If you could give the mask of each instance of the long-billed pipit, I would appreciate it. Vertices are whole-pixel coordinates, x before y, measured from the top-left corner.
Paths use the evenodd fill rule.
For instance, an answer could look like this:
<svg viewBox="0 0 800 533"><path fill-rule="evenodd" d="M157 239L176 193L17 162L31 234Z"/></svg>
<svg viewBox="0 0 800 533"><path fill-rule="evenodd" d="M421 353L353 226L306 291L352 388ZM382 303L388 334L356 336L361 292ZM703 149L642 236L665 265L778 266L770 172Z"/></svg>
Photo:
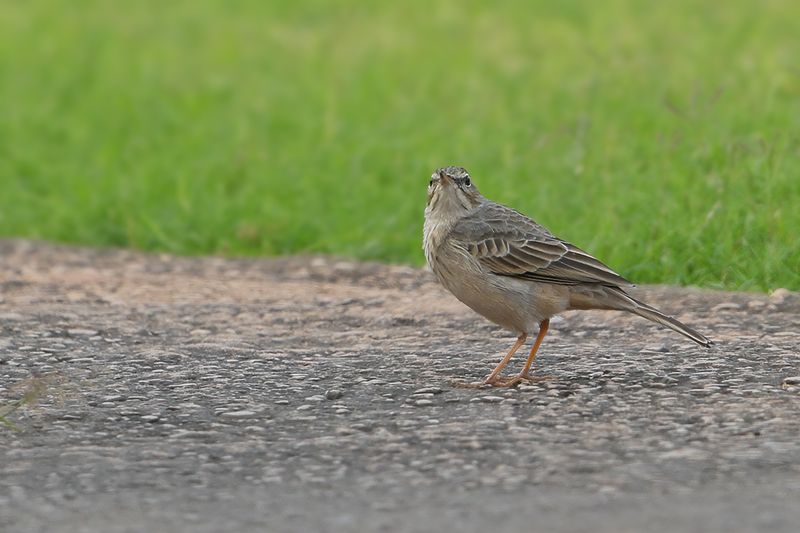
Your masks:
<svg viewBox="0 0 800 533"><path fill-rule="evenodd" d="M517 334L517 340L507 354L482 383L497 386L513 386L529 378L530 367L548 329L550 318L564 311L596 309L627 311L677 331L706 348L713 344L709 339L686 325L629 295L624 289L634 286L595 258L569 243L556 237L545 228L517 211L489 200L480 194L465 168L450 166L435 171L430 180L424 226L424 251L428 263L442 285L466 305L489 320ZM510 379L499 378L499 374L530 334L539 331L522 372Z"/></svg>

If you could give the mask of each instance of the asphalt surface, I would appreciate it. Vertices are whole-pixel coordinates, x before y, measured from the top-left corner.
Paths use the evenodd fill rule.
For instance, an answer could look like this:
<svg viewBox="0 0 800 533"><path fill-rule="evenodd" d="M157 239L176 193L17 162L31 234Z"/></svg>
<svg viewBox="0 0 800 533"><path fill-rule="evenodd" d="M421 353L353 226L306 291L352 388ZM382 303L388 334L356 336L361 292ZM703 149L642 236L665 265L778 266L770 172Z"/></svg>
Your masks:
<svg viewBox="0 0 800 533"><path fill-rule="evenodd" d="M513 336L482 320L438 287L427 272L406 267L356 263L328 258L246 259L188 258L64 247L20 241L0 241L0 412L22 398L28 403L5 417L15 428L0 427L0 531L136 532L141 531L508 531L800 531L800 295L780 290L770 296L661 287L642 288L637 296L693 325L718 343L709 351L641 319L614 312L569 313L553 325L536 362L536 374L551 378L513 389L466 389L457 384L482 379L512 344Z"/></svg>

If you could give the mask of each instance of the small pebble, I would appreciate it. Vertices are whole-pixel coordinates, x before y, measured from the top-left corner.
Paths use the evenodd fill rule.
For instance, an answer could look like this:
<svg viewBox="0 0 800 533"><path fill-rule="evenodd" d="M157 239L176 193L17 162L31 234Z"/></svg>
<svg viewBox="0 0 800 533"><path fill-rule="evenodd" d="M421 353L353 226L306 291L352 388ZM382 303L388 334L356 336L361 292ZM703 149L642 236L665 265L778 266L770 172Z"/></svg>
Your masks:
<svg viewBox="0 0 800 533"><path fill-rule="evenodd" d="M318 402L322 402L326 399L325 396L321 395L314 395L305 398L306 401Z"/></svg>
<svg viewBox="0 0 800 533"><path fill-rule="evenodd" d="M416 400L416 402L414 402L414 405L419 406L429 406L434 405L435 402L431 400L425 399L419 399L421 400Z"/></svg>
<svg viewBox="0 0 800 533"><path fill-rule="evenodd" d="M249 418L257 416L256 412L248 410L240 410L234 411L224 412L220 414L220 417L235 419L240 419Z"/></svg>
<svg viewBox="0 0 800 533"><path fill-rule="evenodd" d="M304 411L308 410L313 409L314 406L310 404L305 404L300 406L296 409L299 411Z"/></svg>
<svg viewBox="0 0 800 533"><path fill-rule="evenodd" d="M645 352L651 352L666 353L670 351L666 344L662 343L658 343L656 344L650 344L643 347L640 351L640 353Z"/></svg>
<svg viewBox="0 0 800 533"><path fill-rule="evenodd" d="M497 403L501 402L505 399L504 398L499 396L484 396L479 398L481 401L487 403Z"/></svg>
<svg viewBox="0 0 800 533"><path fill-rule="evenodd" d="M436 387L424 387L426 388L421 388L416 390L412 393L413 395L424 394L439 394L443 392L444 391L440 388Z"/></svg>
<svg viewBox="0 0 800 533"><path fill-rule="evenodd" d="M121 401L125 400L125 397L121 395L110 395L102 398L103 402L114 402Z"/></svg>
<svg viewBox="0 0 800 533"><path fill-rule="evenodd" d="M327 391L326 390L325 397L327 400L336 400L342 397L344 393L340 390L336 389L331 389Z"/></svg>
<svg viewBox="0 0 800 533"><path fill-rule="evenodd" d="M778 288L773 291L770 295L771 300L776 303L783 303L791 296L792 292L784 288Z"/></svg>
<svg viewBox="0 0 800 533"><path fill-rule="evenodd" d="M145 422L149 422L151 423L156 422L161 418L157 415L145 415L141 417L141 420Z"/></svg>

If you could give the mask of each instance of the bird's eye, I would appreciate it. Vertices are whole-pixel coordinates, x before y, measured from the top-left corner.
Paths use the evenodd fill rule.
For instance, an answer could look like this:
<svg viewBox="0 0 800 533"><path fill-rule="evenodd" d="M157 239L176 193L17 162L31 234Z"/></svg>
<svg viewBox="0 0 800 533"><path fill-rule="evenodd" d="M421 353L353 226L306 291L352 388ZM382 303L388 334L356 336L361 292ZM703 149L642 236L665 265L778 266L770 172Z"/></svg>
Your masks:
<svg viewBox="0 0 800 533"><path fill-rule="evenodd" d="M432 178L429 183L429 187L433 185L434 181Z"/></svg>
<svg viewBox="0 0 800 533"><path fill-rule="evenodd" d="M463 179L463 184L468 187L471 185L471 181L469 177L467 177Z"/></svg>

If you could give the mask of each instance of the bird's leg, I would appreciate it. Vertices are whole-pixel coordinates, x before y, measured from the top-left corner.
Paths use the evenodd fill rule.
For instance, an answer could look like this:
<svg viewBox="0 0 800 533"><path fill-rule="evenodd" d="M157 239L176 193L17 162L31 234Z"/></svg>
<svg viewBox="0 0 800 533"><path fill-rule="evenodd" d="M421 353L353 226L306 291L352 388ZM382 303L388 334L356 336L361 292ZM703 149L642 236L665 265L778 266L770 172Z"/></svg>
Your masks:
<svg viewBox="0 0 800 533"><path fill-rule="evenodd" d="M495 384L499 382L498 375L508 363L519 348L524 344L527 339L527 333L522 333L517 339L515 343L504 358L494 369L486 379L481 384Z"/></svg>
<svg viewBox="0 0 800 533"><path fill-rule="evenodd" d="M544 319L540 324L539 331L537 337L526 362L521 372L516 377L511 380L516 382L514 384L518 383L523 380L531 380L529 373L532 364L535 358L539 348L549 328L549 319Z"/></svg>
<svg viewBox="0 0 800 533"><path fill-rule="evenodd" d="M498 377L492 384L499 387L514 387L524 381L530 382L535 381L551 379L550 377L540 377L534 378L529 375L530 368L541 344L547 332L549 325L549 319L545 319L540 324L540 329L529 356L523 369L519 374L513 377L504 379Z"/></svg>

